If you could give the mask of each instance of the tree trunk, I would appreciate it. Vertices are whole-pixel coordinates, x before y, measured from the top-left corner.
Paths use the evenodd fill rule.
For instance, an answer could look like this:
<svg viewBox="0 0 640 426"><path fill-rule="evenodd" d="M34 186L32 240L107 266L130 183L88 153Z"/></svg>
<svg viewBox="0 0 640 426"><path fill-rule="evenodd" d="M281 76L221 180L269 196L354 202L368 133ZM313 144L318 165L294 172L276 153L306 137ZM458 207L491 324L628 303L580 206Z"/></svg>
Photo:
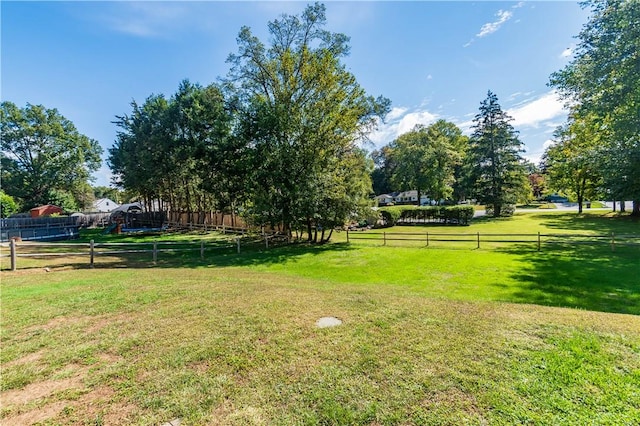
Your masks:
<svg viewBox="0 0 640 426"><path fill-rule="evenodd" d="M583 211L583 197L580 193L580 195L578 195L578 214L581 214Z"/></svg>
<svg viewBox="0 0 640 426"><path fill-rule="evenodd" d="M494 209L494 213L493 217L496 218L501 216L501 209L502 205L498 203L496 203L493 205Z"/></svg>
<svg viewBox="0 0 640 426"><path fill-rule="evenodd" d="M616 212L617 208L616 206L616 202L617 201L613 200L613 212Z"/></svg>
<svg viewBox="0 0 640 426"><path fill-rule="evenodd" d="M620 212L622 213L626 212L626 210L625 201L620 201Z"/></svg>
<svg viewBox="0 0 640 426"><path fill-rule="evenodd" d="M324 242L329 242L329 241L331 237L333 232L333 228L332 228L329 233L329 234Z"/></svg>
<svg viewBox="0 0 640 426"><path fill-rule="evenodd" d="M635 217L640 217L640 200L633 200L633 207L631 215Z"/></svg>
<svg viewBox="0 0 640 426"><path fill-rule="evenodd" d="M308 242L311 242L312 240L312 225L311 218L307 218L307 228L308 238Z"/></svg>

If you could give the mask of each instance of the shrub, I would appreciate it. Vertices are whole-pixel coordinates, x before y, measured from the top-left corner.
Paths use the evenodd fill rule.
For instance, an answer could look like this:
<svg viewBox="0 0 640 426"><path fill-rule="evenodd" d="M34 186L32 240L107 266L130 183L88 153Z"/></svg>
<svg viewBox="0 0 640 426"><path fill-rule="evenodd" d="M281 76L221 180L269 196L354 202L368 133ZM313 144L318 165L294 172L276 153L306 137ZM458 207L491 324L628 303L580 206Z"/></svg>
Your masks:
<svg viewBox="0 0 640 426"><path fill-rule="evenodd" d="M413 206L401 206L385 207L380 209L381 214L386 226L393 226L400 223L413 223L414 221L433 222L443 222L447 224L456 224L467 225L473 217L475 210L473 206L425 206L421 207Z"/></svg>
<svg viewBox="0 0 640 426"><path fill-rule="evenodd" d="M393 206L389 207L384 207L379 210L382 216L383 221L385 222L385 226L394 226L400 218L402 214L405 207L401 206Z"/></svg>
<svg viewBox="0 0 640 426"><path fill-rule="evenodd" d="M508 217L513 216L513 215L515 211L515 205L503 205L501 209L501 213L500 216L503 217ZM486 208L486 213L489 217L494 215L494 210L492 205L487 205Z"/></svg>

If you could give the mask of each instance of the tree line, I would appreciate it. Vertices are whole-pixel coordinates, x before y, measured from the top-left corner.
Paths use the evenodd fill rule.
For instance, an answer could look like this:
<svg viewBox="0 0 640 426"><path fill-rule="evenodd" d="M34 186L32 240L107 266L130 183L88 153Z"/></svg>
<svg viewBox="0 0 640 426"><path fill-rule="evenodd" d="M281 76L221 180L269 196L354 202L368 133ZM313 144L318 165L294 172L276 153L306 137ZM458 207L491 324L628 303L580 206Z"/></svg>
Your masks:
<svg viewBox="0 0 640 426"><path fill-rule="evenodd" d="M440 202L454 202L472 198L490 206L495 216L509 213L514 202L552 190L575 197L579 201L597 197L634 200L634 213L640 213L640 150L638 134L640 20L638 3L615 0L592 0L583 4L594 12L579 36L581 41L571 64L551 76L551 83L567 101L571 111L568 121L554 135L555 144L546 151L540 169L522 159L523 145L494 94L490 90L475 117L471 135L465 136L455 124L440 120L428 126L420 125L369 155L362 144L389 109L389 99L369 96L342 62L349 52L347 35L326 31L325 6L318 3L308 6L300 16L285 15L269 24L270 43L265 44L243 26L237 38L238 50L227 58L231 69L220 83L203 86L184 80L172 96L151 94L142 104L131 102L131 111L114 119L119 132L106 160L114 174L114 184L126 191L125 197L141 199L147 205L180 212L222 211L231 214L239 213L256 224L280 227L287 234L303 229L311 240L326 241L332 229L371 206L372 185L376 193L411 189ZM55 110L31 105L21 109L9 102L1 103L2 147L3 216L12 197L24 207L48 203L84 206L92 193L88 177L100 166L101 149L97 142L79 133L72 124ZM104 188L96 188L95 195L110 193Z"/></svg>

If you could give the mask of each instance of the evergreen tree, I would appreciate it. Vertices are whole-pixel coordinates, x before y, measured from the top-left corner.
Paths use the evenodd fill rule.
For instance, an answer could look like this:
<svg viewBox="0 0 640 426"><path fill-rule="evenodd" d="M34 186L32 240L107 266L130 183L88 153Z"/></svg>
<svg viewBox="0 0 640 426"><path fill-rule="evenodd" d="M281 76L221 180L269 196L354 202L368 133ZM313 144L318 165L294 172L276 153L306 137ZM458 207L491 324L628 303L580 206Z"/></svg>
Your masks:
<svg viewBox="0 0 640 426"><path fill-rule="evenodd" d="M516 132L510 123L513 119L501 109L496 95L489 90L486 100L482 101L478 114L474 118L473 133L470 140L469 156L467 157L471 180L471 190L477 200L492 209L495 218L510 212L503 207L515 204L525 190L526 182L526 175L523 165L523 159L520 154L523 150L522 144L518 137Z"/></svg>

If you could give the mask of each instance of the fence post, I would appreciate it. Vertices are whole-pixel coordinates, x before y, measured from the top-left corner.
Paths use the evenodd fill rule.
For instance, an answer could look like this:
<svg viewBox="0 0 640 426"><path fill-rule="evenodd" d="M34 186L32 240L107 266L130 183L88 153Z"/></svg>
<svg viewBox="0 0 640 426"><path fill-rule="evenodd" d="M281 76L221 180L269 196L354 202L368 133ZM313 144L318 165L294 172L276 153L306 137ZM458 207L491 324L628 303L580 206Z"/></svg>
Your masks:
<svg viewBox="0 0 640 426"><path fill-rule="evenodd" d="M538 234L537 247L539 253L541 250L541 238L540 233L538 230Z"/></svg>
<svg viewBox="0 0 640 426"><path fill-rule="evenodd" d="M386 245L386 232L383 232L383 245L387 246Z"/></svg>
<svg viewBox="0 0 640 426"><path fill-rule="evenodd" d="M94 246L95 244L93 239L91 240L90 241L90 268L94 268Z"/></svg>
<svg viewBox="0 0 640 426"><path fill-rule="evenodd" d="M615 235L613 231L611 234L611 246L612 252L615 251Z"/></svg>
<svg viewBox="0 0 640 426"><path fill-rule="evenodd" d="M349 229L346 230L346 235L347 243L350 243L349 236Z"/></svg>
<svg viewBox="0 0 640 426"><path fill-rule="evenodd" d="M478 231L477 236L477 249L480 249L480 234Z"/></svg>
<svg viewBox="0 0 640 426"><path fill-rule="evenodd" d="M155 240L153 243L153 263L156 264L157 262L157 243Z"/></svg>
<svg viewBox="0 0 640 426"><path fill-rule="evenodd" d="M240 237L238 237L236 238L237 246L237 252L239 255L240 251Z"/></svg>
<svg viewBox="0 0 640 426"><path fill-rule="evenodd" d="M204 259L204 241L201 241L200 248L200 253L201 259Z"/></svg>
<svg viewBox="0 0 640 426"><path fill-rule="evenodd" d="M17 260L16 245L16 241L13 237L10 241L11 270L16 272L17 268Z"/></svg>
<svg viewBox="0 0 640 426"><path fill-rule="evenodd" d="M426 236L426 246L429 247L429 234L427 231Z"/></svg>

